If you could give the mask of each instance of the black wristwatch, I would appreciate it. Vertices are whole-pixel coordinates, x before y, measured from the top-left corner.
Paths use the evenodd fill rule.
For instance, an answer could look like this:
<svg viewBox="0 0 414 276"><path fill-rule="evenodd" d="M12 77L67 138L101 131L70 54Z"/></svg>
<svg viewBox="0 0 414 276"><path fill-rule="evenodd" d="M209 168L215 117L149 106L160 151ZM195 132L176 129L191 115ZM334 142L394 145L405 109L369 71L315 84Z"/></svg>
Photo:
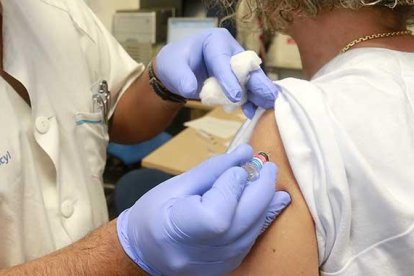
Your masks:
<svg viewBox="0 0 414 276"><path fill-rule="evenodd" d="M150 62L148 66L149 82L154 91L158 96L164 100L178 103L185 104L187 100L183 97L173 93L167 89L157 77L155 74L152 62Z"/></svg>

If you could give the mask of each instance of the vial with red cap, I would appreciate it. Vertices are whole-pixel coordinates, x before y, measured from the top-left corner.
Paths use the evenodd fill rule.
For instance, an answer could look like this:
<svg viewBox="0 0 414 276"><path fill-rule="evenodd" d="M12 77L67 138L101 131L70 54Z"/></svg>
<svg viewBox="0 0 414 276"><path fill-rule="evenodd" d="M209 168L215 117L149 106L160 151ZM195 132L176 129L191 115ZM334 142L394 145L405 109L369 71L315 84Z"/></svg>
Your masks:
<svg viewBox="0 0 414 276"><path fill-rule="evenodd" d="M258 179L260 175L260 171L265 163L269 161L269 154L264 152L260 152L256 154L255 154L253 158L242 166L242 168L244 168L248 174L248 181L254 181Z"/></svg>

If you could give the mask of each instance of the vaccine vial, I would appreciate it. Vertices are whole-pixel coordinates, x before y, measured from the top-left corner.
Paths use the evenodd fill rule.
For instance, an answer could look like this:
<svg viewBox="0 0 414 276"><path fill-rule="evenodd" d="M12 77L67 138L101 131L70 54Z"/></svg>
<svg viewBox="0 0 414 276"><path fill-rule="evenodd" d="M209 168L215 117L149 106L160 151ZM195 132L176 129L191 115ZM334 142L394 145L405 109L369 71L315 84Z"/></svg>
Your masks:
<svg viewBox="0 0 414 276"><path fill-rule="evenodd" d="M244 168L248 174L248 181L254 181L258 179L260 175L260 171L265 163L269 161L269 156L267 153L263 152L259 152L258 154L254 155L254 157L249 161L241 167Z"/></svg>

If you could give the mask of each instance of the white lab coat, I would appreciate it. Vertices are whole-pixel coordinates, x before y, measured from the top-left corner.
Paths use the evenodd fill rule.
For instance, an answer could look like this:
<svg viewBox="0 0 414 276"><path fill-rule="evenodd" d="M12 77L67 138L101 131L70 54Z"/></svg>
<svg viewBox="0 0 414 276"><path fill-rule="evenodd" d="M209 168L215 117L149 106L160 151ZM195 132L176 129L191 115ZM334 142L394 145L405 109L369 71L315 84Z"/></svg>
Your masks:
<svg viewBox="0 0 414 276"><path fill-rule="evenodd" d="M144 69L144 65L135 63L121 48L92 13L82 0L2 0L3 11L4 69L22 83L29 92L32 108L28 106L4 80L0 81L0 267L15 265L44 255L78 240L92 230L106 222L108 218L102 184L102 173L104 168L108 138L106 124L98 123L102 118L101 113L93 113L91 87L101 80L108 80L112 96L111 115L117 101L128 86Z"/></svg>

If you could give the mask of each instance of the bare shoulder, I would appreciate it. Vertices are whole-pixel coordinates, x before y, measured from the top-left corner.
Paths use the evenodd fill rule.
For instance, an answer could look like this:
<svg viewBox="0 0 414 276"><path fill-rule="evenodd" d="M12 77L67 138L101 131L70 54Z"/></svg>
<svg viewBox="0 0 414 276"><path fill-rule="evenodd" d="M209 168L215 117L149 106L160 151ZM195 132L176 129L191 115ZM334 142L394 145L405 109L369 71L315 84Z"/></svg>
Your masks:
<svg viewBox="0 0 414 276"><path fill-rule="evenodd" d="M279 172L277 180L277 186L278 190L284 190L289 192L292 198L292 203L283 213L259 239L248 256L237 270L232 274L237 275L319 275L317 246L314 225L313 221L290 166L283 146L275 119L273 110L268 110L262 117L257 125L253 136L251 140L251 144L256 151L265 151L271 153L271 161L275 162L279 168Z"/></svg>

